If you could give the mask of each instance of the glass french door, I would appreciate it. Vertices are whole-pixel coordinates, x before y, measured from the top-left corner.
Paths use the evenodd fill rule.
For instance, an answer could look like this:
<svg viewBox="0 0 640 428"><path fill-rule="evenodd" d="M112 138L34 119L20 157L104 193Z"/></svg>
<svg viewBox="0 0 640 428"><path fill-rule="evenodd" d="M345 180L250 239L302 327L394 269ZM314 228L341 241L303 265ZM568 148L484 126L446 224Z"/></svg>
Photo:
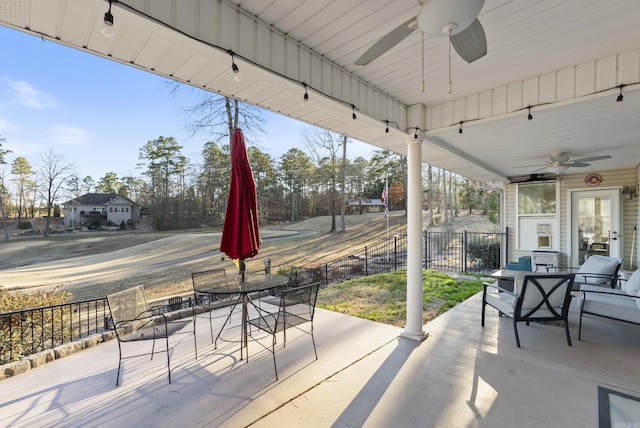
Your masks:
<svg viewBox="0 0 640 428"><path fill-rule="evenodd" d="M621 225L620 193L619 189L596 189L592 190L571 191L571 266L580 266L589 257L596 254L614 257L621 257L622 249L622 237L620 229Z"/></svg>

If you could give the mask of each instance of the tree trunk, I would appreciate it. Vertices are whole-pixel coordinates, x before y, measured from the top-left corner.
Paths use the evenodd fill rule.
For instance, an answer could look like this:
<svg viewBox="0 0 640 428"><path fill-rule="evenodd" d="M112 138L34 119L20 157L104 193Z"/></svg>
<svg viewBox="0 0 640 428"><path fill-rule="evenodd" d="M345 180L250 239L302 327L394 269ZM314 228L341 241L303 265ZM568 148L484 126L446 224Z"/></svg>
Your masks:
<svg viewBox="0 0 640 428"><path fill-rule="evenodd" d="M407 206L408 203L407 198L408 193L406 192L408 191L407 186L408 182L407 171L407 165L406 158L405 156L401 156L401 167L403 180L404 190L404 200L405 212L404 216L407 217L408 213Z"/></svg>
<svg viewBox="0 0 640 428"><path fill-rule="evenodd" d="M345 232L346 230L345 207L346 203L345 198L346 172L346 159L347 149L346 151L347 138L345 134L343 137L343 155L342 164L341 183L342 187L341 196L341 232Z"/></svg>
<svg viewBox="0 0 640 428"><path fill-rule="evenodd" d="M433 213L434 209L433 204L433 173L431 163L428 166L428 186L429 190L428 195L429 217L429 226L434 226L434 220Z"/></svg>
<svg viewBox="0 0 640 428"><path fill-rule="evenodd" d="M0 196L0 213L4 231L5 241L9 241L8 227L7 229L6 218L3 203L3 199L1 195Z"/></svg>
<svg viewBox="0 0 640 428"><path fill-rule="evenodd" d="M436 210L437 214L441 214L442 199L441 197L440 174L439 169L436 173L436 182L435 187L436 191L435 196L437 205L436 206Z"/></svg>
<svg viewBox="0 0 640 428"><path fill-rule="evenodd" d="M444 223L446 226L449 222L448 216L447 195L446 177L446 173L444 169L442 171L442 200L444 211Z"/></svg>

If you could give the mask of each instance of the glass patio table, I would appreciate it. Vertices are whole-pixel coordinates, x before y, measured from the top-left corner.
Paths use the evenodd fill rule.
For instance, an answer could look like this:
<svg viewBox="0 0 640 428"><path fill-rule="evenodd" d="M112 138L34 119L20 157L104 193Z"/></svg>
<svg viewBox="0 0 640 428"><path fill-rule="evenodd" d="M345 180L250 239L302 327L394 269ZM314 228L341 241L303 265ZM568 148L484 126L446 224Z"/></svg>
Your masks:
<svg viewBox="0 0 640 428"><path fill-rule="evenodd" d="M248 338L247 326L249 305L257 307L249 295L283 287L288 283L289 277L284 275L270 274L264 275L256 275L245 281L232 283L223 286L212 288L206 292L212 297L235 295L238 296L219 332L215 340L215 348L217 348L217 343L218 339L223 340L220 336L229 322L234 311L238 304L241 304L242 308L241 335L241 361L243 358L243 348L247 348Z"/></svg>

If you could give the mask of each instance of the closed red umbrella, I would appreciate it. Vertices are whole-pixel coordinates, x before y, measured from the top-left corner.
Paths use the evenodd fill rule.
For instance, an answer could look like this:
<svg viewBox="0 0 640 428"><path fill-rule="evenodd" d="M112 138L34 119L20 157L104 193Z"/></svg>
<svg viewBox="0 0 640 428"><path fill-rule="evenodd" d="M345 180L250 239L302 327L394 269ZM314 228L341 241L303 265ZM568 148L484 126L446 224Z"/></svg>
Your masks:
<svg viewBox="0 0 640 428"><path fill-rule="evenodd" d="M235 129L233 134L231 152L231 179L228 200L221 241L220 250L231 258L240 260L240 274L244 280L244 260L255 256L258 252L260 245L256 190L251 167L248 160L244 137L241 129Z"/></svg>

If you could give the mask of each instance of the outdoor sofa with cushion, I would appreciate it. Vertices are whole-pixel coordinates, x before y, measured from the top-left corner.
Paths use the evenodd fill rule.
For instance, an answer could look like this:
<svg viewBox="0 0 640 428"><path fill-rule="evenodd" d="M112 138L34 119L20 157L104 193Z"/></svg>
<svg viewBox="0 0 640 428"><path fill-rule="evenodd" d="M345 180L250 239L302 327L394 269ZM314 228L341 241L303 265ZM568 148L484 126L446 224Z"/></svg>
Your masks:
<svg viewBox="0 0 640 428"><path fill-rule="evenodd" d="M616 288L618 273L623 261L621 258L597 255L593 255L586 260L579 268L569 267L547 267L547 271L551 273L556 272L575 272L575 278L573 287L576 291L583 285L593 285L603 287Z"/></svg>
<svg viewBox="0 0 640 428"><path fill-rule="evenodd" d="M617 289L605 288L600 285L596 285L584 284L580 286L580 294L577 303L580 311L579 332L579 341L581 337L581 330L583 314L588 314L636 324L640 324L640 270L636 270L627 280L620 280L621 288Z"/></svg>

